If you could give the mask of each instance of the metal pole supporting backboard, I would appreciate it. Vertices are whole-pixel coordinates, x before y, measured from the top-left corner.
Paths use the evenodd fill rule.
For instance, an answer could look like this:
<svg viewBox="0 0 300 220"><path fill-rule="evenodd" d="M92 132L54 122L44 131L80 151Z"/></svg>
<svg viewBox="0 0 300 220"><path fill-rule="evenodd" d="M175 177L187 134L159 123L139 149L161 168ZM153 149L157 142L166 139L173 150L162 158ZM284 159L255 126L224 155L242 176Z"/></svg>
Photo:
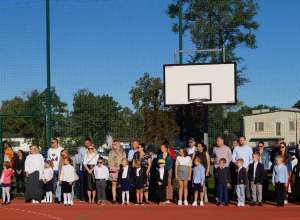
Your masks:
<svg viewBox="0 0 300 220"><path fill-rule="evenodd" d="M206 52L222 52L223 54L223 63L225 63L225 49L223 48L221 49L211 49L193 50L175 50L175 64L178 64L177 57L177 53L181 54L184 53L189 53ZM205 143L208 147L208 106L204 106L204 145ZM226 109L226 106L225 107ZM224 110L224 107L223 108Z"/></svg>

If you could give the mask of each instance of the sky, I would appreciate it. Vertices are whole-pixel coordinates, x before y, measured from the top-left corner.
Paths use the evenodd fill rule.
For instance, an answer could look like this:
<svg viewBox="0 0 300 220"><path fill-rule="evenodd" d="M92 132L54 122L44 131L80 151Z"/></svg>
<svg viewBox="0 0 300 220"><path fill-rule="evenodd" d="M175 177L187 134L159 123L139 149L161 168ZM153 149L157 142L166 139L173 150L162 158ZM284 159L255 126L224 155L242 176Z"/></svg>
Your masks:
<svg viewBox="0 0 300 220"><path fill-rule="evenodd" d="M174 50L178 50L178 35L171 31L172 21L165 13L167 6L173 0L136 0L90 1L80 2L74 0L62 1L50 1L51 71L51 85L55 87L62 101L68 102L68 109L72 110L73 95L80 89L87 88L96 95L109 94L123 107L132 107L129 91L136 81L147 71L152 77L163 77L163 64L174 64ZM240 65L247 65L247 69L243 74L252 81L238 88L238 98L246 105L253 107L260 104L282 108L292 107L300 98L300 43L300 1L263 0L258 2L260 6L255 20L261 25L256 34L258 47L255 51L240 46L235 52L245 59ZM0 101L8 100L18 96L24 98L31 90L36 89L42 92L46 87L46 50L45 5L42 1L20 0L1 0L0 7L0 18L1 22L0 35ZM183 50L189 50L196 49L188 36L183 36ZM188 57L187 53L183 60L186 64Z"/></svg>

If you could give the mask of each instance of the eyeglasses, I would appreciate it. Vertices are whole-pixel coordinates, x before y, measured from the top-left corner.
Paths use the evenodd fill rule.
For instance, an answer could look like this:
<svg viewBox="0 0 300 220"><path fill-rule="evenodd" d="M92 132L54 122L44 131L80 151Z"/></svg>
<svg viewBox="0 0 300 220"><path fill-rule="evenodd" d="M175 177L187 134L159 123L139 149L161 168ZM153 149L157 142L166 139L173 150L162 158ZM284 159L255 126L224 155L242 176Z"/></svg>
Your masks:
<svg viewBox="0 0 300 220"><path fill-rule="evenodd" d="M187 143L194 143L194 141L190 141Z"/></svg>
<svg viewBox="0 0 300 220"><path fill-rule="evenodd" d="M104 162L97 162L98 164L102 164Z"/></svg>
<svg viewBox="0 0 300 220"><path fill-rule="evenodd" d="M265 146L258 145L258 147L263 147Z"/></svg>
<svg viewBox="0 0 300 220"><path fill-rule="evenodd" d="M51 144L57 143L55 142L51 142Z"/></svg>
<svg viewBox="0 0 300 220"><path fill-rule="evenodd" d="M95 148L88 148L88 150L93 150Z"/></svg>
<svg viewBox="0 0 300 220"><path fill-rule="evenodd" d="M140 149L140 147L136 147L136 149Z"/></svg>
<svg viewBox="0 0 300 220"><path fill-rule="evenodd" d="M286 147L284 146L280 146L281 149Z"/></svg>

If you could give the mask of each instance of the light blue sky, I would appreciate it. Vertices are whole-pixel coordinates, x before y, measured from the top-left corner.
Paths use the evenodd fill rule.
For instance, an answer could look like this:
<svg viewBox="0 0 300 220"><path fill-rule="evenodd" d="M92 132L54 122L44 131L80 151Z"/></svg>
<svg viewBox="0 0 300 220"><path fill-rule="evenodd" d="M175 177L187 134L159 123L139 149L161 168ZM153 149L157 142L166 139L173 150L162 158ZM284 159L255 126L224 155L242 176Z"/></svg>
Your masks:
<svg viewBox="0 0 300 220"><path fill-rule="evenodd" d="M83 3L75 3L70 0L65 3L63 1L51 2L50 6L51 26L51 84L56 87L57 92L61 99L69 104L68 109L72 109L73 94L79 89L86 88L96 94L109 94L124 107L128 106L132 108L129 92L135 81L146 72L155 77L163 77L163 64L169 64L174 63L174 50L178 48L178 36L171 32L172 22L165 13L168 4L172 0L131 0L103 1ZM257 32L257 41L258 49L252 50L238 47L237 54L245 58L244 64L249 68L245 71L246 77L252 81L238 89L238 99L244 101L245 105L254 106L262 104L284 108L290 107L299 100L300 90L300 46L299 42L300 36L300 1L294 1L264 0L259 2L260 8L256 19L261 26ZM0 101L10 99L16 96L24 97L24 91L35 89L42 91L46 86L45 3L39 3L21 4L17 6L13 3L25 3L31 0L2 0L0 4L0 19L1 23L0 34ZM184 37L183 50L195 49L188 37ZM7 2L13 5L6 6ZM186 54L184 60L188 59Z"/></svg>

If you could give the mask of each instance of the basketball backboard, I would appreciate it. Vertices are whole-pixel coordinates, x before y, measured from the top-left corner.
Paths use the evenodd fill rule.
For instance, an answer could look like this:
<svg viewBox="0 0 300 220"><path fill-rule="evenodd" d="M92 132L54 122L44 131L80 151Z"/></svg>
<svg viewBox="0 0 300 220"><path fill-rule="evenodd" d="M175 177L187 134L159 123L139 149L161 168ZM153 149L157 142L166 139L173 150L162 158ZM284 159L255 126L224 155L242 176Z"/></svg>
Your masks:
<svg viewBox="0 0 300 220"><path fill-rule="evenodd" d="M236 63L221 63L219 64L176 64L164 65L164 81L165 103L166 106L186 105L191 104L193 99L206 99L205 105L231 105L237 103L236 82Z"/></svg>

